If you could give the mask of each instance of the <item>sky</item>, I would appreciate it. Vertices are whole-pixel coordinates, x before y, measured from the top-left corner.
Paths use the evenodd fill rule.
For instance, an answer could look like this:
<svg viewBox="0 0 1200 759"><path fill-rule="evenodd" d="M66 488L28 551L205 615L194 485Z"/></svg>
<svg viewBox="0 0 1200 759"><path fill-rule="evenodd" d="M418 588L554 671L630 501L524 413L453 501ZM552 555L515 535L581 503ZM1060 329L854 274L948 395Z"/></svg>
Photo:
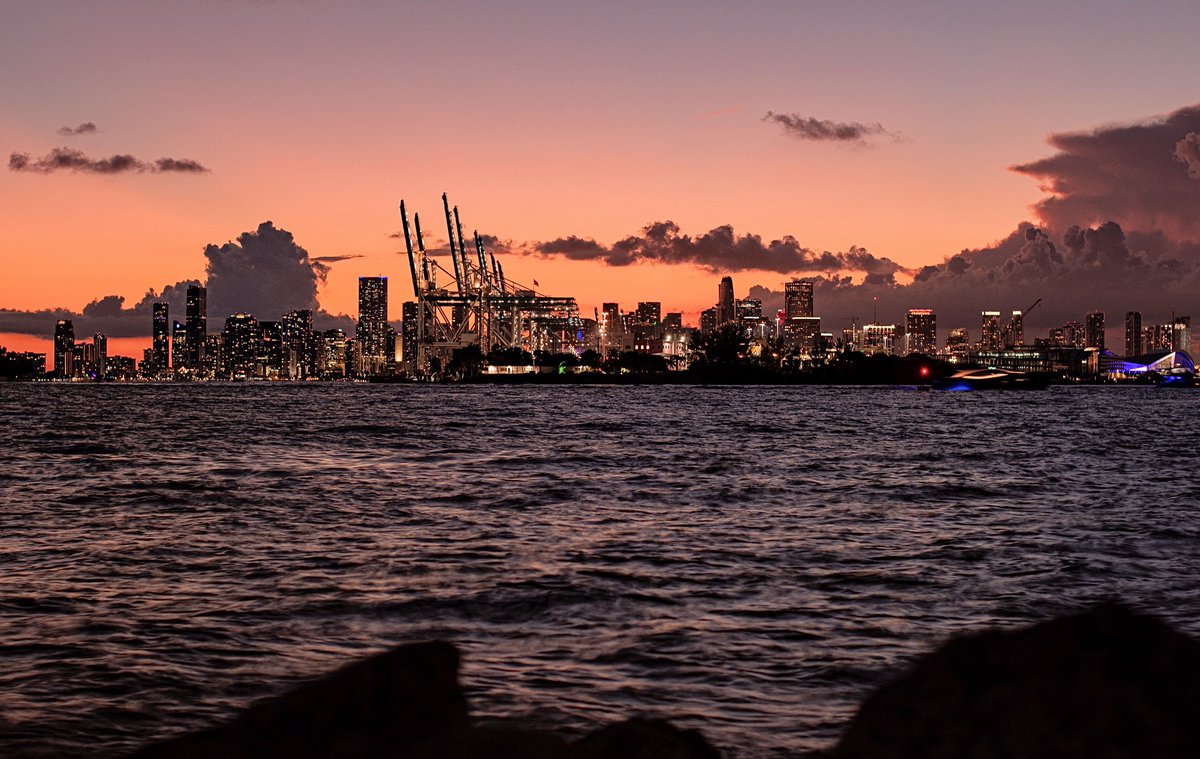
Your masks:
<svg viewBox="0 0 1200 759"><path fill-rule="evenodd" d="M0 29L0 158L0 346L45 351L57 315L73 315L80 336L104 326L128 355L147 342L149 301L190 281L225 283L219 305L243 296L265 309L316 304L330 317L355 314L357 276L389 275L391 316L411 297L396 208L402 198L438 237L441 192L461 208L465 227L494 238L508 277L578 299L585 315L603 301L654 300L692 320L714 301L721 274L772 304L792 275L819 275L816 306L830 331L878 306L880 321L900 321L906 307L937 307L940 327L977 326L980 309L1016 310L1044 298L1026 326L1048 326L1102 307L1111 326L1133 308L1147 321L1197 311L1192 285L1200 286L1200 161L1185 160L1200 143L1194 71L1200 70L1192 5L1184 2L742 2L445 2L418 8L405 3L241 0L72 2L7 0ZM254 293L266 283L296 280L300 293Z"/></svg>

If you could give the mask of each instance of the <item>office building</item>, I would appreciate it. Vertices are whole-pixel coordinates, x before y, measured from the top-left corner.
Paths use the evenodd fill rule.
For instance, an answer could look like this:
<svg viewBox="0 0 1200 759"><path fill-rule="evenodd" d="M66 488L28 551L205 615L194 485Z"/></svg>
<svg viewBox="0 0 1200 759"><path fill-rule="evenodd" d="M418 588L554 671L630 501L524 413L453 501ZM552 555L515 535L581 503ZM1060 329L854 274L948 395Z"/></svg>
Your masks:
<svg viewBox="0 0 1200 759"><path fill-rule="evenodd" d="M700 332L705 335L714 333L718 325L718 318L716 307L703 310L699 318L699 323Z"/></svg>
<svg viewBox="0 0 1200 759"><path fill-rule="evenodd" d="M784 315L785 319L814 316L813 289L813 282L809 280L793 279L792 281L785 283L785 296Z"/></svg>
<svg viewBox="0 0 1200 759"><path fill-rule="evenodd" d="M914 353L932 355L937 352L936 326L936 315L932 309L909 309L906 314L905 327L906 353Z"/></svg>
<svg viewBox="0 0 1200 759"><path fill-rule="evenodd" d="M188 285L186 293L186 306L185 327L186 349L184 353L184 367L194 372L200 372L203 368L207 334L207 303L206 288L198 285Z"/></svg>
<svg viewBox="0 0 1200 759"><path fill-rule="evenodd" d="M726 276L721 279L718 289L718 300L716 308L716 327L735 321L736 317L733 281L730 276Z"/></svg>

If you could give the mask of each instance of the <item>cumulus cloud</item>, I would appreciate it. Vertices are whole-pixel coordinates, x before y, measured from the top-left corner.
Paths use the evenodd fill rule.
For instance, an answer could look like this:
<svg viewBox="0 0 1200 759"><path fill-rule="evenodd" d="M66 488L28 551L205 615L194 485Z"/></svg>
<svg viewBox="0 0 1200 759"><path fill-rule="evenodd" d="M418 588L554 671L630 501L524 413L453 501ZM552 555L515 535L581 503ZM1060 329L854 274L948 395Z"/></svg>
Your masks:
<svg viewBox="0 0 1200 759"><path fill-rule="evenodd" d="M1089 131L1051 134L1047 141L1059 151L1050 157L1012 167L1013 171L1038 179L1048 196L1034 207L1040 219L1049 228L1061 231L1074 224L1089 226L1115 220L1124 230L1151 233L1160 232L1175 240L1200 240L1200 184L1197 180L1200 122L1200 106L1190 106L1153 120L1132 125L1107 126Z"/></svg>
<svg viewBox="0 0 1200 759"><path fill-rule="evenodd" d="M186 159L161 158L149 163L140 160L129 154L118 154L105 158L93 159L77 149L60 147L34 160L30 154L15 152L10 155L8 166L11 171L48 174L64 170L80 173L106 174L137 173L207 173L208 169L194 160Z"/></svg>
<svg viewBox="0 0 1200 759"><path fill-rule="evenodd" d="M1189 176L1195 179L1200 179L1200 133L1190 132L1177 142L1175 148L1175 157L1187 166Z"/></svg>
<svg viewBox="0 0 1200 759"><path fill-rule="evenodd" d="M92 122L84 122L75 127L63 126L58 130L58 134L62 136L75 136L94 133L98 131L96 124Z"/></svg>
<svg viewBox="0 0 1200 759"><path fill-rule="evenodd" d="M792 235L768 241L755 234L738 235L730 225L719 226L702 235L694 236L682 233L678 225L670 220L647 224L639 234L626 237L610 245L601 244L593 239L571 235L548 241L512 247L510 252L561 257L571 260L597 260L612 266L626 266L638 263L691 264L716 272L757 270L783 273L853 271L863 272L879 282L894 282L896 273L907 271L891 259L877 257L862 248L854 247L845 252L814 251L802 246Z"/></svg>
<svg viewBox="0 0 1200 759"><path fill-rule="evenodd" d="M886 129L878 123L839 122L802 116L797 114L776 113L768 110L762 121L778 124L788 136L803 140L818 141L846 142L867 145L870 137L883 136L899 139L900 135Z"/></svg>
<svg viewBox="0 0 1200 759"><path fill-rule="evenodd" d="M256 229L220 246L211 243L205 249L206 281L191 279L148 290L140 300L127 308L124 296L108 295L91 301L78 312L63 308L23 311L0 308L0 332L42 335L51 335L57 319L72 319L78 335L85 336L99 331L113 337L143 337L150 333L153 302L168 302L171 319L184 321L187 286L204 283L208 289L209 332L219 332L227 315L237 312L248 312L263 320L273 320L294 309L313 309L315 327L352 329L354 321L348 316L331 314L320 309L316 290L327 274L331 263L358 257L354 255L311 257L305 249L296 243L291 233L266 221Z"/></svg>

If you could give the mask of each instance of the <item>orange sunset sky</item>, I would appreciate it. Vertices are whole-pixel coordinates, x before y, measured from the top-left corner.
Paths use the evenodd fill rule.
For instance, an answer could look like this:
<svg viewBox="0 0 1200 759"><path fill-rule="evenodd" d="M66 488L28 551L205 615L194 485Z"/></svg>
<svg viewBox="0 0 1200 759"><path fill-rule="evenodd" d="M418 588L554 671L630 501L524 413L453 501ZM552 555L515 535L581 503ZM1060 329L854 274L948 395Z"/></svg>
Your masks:
<svg viewBox="0 0 1200 759"><path fill-rule="evenodd" d="M0 90L5 92L0 146L35 158L63 146L97 158L127 153L147 162L166 157L199 161L207 173L0 172L0 308L73 310L110 293L135 303L149 289L204 275L204 245L224 243L270 219L315 256L356 256L333 264L319 301L329 312L355 315L358 275L390 275L392 319L410 296L396 209L401 197L441 236L440 193L447 190L470 228L522 244L575 235L607 244L668 218L692 235L726 224L769 240L789 234L813 250L845 251L854 244L911 268L942 261L964 248L985 246L1011 233L1044 195L1035 180L1007 168L1051 154L1047 134L1151 117L1197 100L1194 8L1181 3L888 3L448 3L409 11L392 2L7 2L0 30ZM691 319L714 301L719 273L686 264L616 266L508 254L505 273L551 294L575 295L586 315L602 301L656 300ZM865 141L800 139L763 118L768 111L883 128ZM0 334L0 346L46 351L53 323L40 335ZM755 283L776 288L789 276L778 272L736 271L738 295ZM116 340L112 351L134 355L145 339ZM65 136L60 128L94 122L95 132Z"/></svg>

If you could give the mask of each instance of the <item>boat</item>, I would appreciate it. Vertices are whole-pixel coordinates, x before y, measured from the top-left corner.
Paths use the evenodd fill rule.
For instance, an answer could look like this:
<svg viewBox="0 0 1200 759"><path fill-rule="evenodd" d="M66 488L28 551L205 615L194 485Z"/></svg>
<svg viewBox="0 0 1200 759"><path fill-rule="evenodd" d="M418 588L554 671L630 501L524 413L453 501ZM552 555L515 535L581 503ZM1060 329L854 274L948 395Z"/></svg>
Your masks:
<svg viewBox="0 0 1200 759"><path fill-rule="evenodd" d="M935 389L950 391L961 391L993 389L1043 389L1049 385L1050 376L1045 374L1002 369L976 368L959 371L948 377L939 378L932 384Z"/></svg>

